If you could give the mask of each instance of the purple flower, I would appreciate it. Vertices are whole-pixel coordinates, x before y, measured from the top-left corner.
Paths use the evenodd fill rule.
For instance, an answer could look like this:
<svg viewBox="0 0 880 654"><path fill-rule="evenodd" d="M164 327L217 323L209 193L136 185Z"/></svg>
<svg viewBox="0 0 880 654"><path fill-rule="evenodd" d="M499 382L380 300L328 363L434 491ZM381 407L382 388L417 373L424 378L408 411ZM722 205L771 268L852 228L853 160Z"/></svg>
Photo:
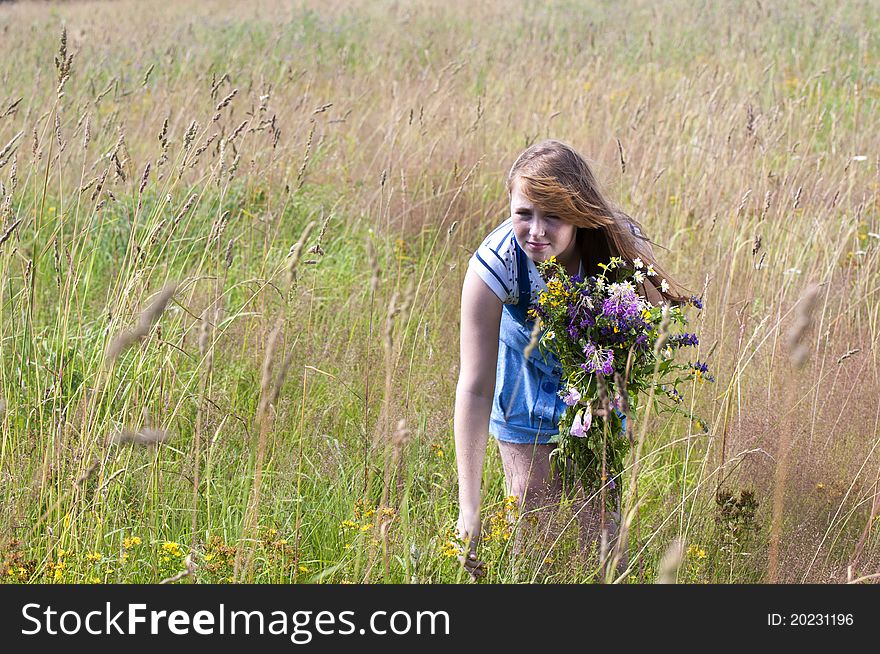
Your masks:
<svg viewBox="0 0 880 654"><path fill-rule="evenodd" d="M575 387L570 387L567 394L565 395L563 399L567 406L572 406L577 405L581 398L581 395Z"/></svg>
<svg viewBox="0 0 880 654"><path fill-rule="evenodd" d="M685 346L697 346L699 343L697 335L692 333L683 333L675 335L670 338L670 345L682 347Z"/></svg>
<svg viewBox="0 0 880 654"><path fill-rule="evenodd" d="M707 381L714 382L715 378L708 373L708 365L699 361L694 362L689 365L694 369L696 378L701 381L705 380Z"/></svg>
<svg viewBox="0 0 880 654"><path fill-rule="evenodd" d="M633 286L629 282L613 283L608 287L609 297L603 301L602 310L602 314L609 317L617 316L629 320L640 315L639 299Z"/></svg>
<svg viewBox="0 0 880 654"><path fill-rule="evenodd" d="M613 371L613 363L614 357L612 349L604 350L597 348L593 342L588 342L583 351L587 361L580 366L589 373L600 372L605 375L610 375Z"/></svg>
<svg viewBox="0 0 880 654"><path fill-rule="evenodd" d="M592 413L590 407L587 407L587 409L578 411L572 423L570 430L571 435L581 438L586 437L592 421Z"/></svg>
<svg viewBox="0 0 880 654"><path fill-rule="evenodd" d="M702 309L703 308L703 304L701 299L694 295L692 295L689 299L690 304L691 304L698 309Z"/></svg>

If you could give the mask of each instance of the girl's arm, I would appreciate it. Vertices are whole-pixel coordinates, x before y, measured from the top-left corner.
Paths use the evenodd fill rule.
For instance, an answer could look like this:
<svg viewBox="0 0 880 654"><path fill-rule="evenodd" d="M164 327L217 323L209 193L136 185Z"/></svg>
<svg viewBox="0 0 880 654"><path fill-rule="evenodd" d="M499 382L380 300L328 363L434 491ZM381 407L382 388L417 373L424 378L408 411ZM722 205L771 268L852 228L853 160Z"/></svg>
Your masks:
<svg viewBox="0 0 880 654"><path fill-rule="evenodd" d="M454 415L454 430L459 486L459 533L470 545L472 556L480 534L481 481L488 437L488 426L494 392L502 302L490 289L474 270L468 268L463 285L461 305L460 370L456 393Z"/></svg>

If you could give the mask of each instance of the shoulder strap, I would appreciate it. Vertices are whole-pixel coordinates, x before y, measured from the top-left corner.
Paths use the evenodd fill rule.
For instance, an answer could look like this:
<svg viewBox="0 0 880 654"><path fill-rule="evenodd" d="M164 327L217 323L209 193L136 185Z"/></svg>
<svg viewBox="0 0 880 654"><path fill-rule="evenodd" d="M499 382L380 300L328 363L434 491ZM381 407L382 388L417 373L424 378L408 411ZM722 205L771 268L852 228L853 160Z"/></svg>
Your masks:
<svg viewBox="0 0 880 654"><path fill-rule="evenodd" d="M517 279L519 295L517 307L518 307L517 313L520 314L522 321L526 322L526 315L531 299L530 286L531 286L529 273L528 258L514 237L515 249L515 254L517 266Z"/></svg>

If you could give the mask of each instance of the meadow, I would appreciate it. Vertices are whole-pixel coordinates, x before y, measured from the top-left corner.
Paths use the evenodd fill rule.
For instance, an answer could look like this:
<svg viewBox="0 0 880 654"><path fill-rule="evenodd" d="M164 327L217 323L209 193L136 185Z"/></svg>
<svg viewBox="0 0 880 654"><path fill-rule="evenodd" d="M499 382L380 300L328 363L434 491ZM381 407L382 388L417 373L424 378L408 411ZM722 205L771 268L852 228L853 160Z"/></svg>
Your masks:
<svg viewBox="0 0 880 654"><path fill-rule="evenodd" d="M674 580L692 583L875 582L880 574L880 389L876 344L880 335L880 7L870 1L820 2L458 2L225 1L1 3L0 16L0 575L5 582L119 583L123 582L465 583L451 535L458 509L452 418L458 367L459 300L468 258L486 234L509 215L504 177L518 151L539 139L559 138L589 155L610 196L644 225L662 265L704 302L691 323L702 339L693 357L709 363L717 380L684 388L687 405L708 420L708 434L674 414L648 416L638 470L627 570L616 583L653 583L674 558ZM497 449L490 441L483 484L487 582L599 582L596 556L579 554L571 529L520 566L511 560L510 508Z"/></svg>

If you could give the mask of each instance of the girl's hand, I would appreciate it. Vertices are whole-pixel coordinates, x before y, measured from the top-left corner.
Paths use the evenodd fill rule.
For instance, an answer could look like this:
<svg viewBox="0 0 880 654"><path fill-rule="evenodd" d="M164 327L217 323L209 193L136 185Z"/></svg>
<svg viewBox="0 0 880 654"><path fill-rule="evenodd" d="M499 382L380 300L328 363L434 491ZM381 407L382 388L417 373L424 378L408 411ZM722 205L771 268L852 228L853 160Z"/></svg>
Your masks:
<svg viewBox="0 0 880 654"><path fill-rule="evenodd" d="M478 544L481 532L481 524L479 514L472 516L466 516L460 513L456 529L458 537L466 544L467 551L463 555L459 557L459 560L474 581L485 576L485 563L477 557L476 549Z"/></svg>

